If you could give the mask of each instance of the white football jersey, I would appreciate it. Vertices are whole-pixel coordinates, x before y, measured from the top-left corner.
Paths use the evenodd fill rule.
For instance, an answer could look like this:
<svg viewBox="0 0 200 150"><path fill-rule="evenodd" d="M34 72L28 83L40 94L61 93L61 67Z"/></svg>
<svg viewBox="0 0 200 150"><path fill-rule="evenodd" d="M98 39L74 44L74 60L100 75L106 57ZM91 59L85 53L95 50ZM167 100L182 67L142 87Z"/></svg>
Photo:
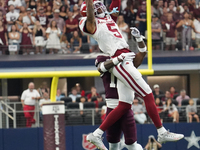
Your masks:
<svg viewBox="0 0 200 150"><path fill-rule="evenodd" d="M104 19L99 18L95 18L96 22L96 29L94 33L95 34L90 34L85 31L85 25L87 18L88 17L82 17L79 23L79 28L80 26L81 31L90 36L94 38L98 43L100 49L105 53L111 55L109 56L113 56L117 50L125 48L129 48L128 44L127 43L121 33L117 25L114 21L109 15L107 18L102 18Z"/></svg>

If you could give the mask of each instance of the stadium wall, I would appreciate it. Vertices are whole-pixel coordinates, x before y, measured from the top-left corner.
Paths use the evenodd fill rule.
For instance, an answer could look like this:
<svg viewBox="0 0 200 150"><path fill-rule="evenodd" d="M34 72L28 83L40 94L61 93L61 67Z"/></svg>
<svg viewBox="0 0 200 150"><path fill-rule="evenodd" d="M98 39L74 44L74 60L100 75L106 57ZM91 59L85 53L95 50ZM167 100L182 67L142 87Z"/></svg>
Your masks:
<svg viewBox="0 0 200 150"><path fill-rule="evenodd" d="M23 128L19 129L1 129L0 132L0 150L43 150L43 128ZM199 123L177 123L179 124L167 123L169 124L164 124L165 127L171 131L176 132L183 133L187 139L183 139L181 140L182 141L163 144L162 150L199 150L198 146L200 145L200 136ZM66 129L66 144L67 150L95 150L95 148L89 143L84 140L85 139L85 135L91 132L98 127L96 126L67 126ZM138 142L139 143L144 147L146 144L148 140L148 135L153 135L157 138L157 135L155 127L151 124L147 124L143 125L137 124L137 128ZM108 144L106 141L105 136L103 142L108 146ZM121 150L125 150L125 147L124 149Z"/></svg>

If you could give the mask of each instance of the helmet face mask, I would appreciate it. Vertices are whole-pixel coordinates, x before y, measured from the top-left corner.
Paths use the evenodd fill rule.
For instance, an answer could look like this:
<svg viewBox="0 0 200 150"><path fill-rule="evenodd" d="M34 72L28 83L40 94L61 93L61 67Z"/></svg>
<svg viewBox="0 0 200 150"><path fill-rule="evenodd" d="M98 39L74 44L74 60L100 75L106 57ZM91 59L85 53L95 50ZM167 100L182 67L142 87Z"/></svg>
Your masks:
<svg viewBox="0 0 200 150"><path fill-rule="evenodd" d="M100 1L93 0L94 9L94 13L96 17L100 18L104 18L106 16L107 12L106 6ZM82 16L85 17L87 16L86 12L87 12L86 4L85 0L82 4L80 9L81 13Z"/></svg>
<svg viewBox="0 0 200 150"><path fill-rule="evenodd" d="M106 6L100 1L94 1L94 12L96 17L100 18L104 18L107 12Z"/></svg>

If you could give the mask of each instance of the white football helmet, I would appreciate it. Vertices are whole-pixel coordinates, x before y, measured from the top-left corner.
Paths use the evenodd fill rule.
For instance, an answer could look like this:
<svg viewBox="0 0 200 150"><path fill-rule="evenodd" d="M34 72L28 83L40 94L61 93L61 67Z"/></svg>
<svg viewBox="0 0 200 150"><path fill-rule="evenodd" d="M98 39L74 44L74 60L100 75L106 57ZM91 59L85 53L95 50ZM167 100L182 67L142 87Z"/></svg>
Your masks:
<svg viewBox="0 0 200 150"><path fill-rule="evenodd" d="M96 1L92 2L94 3L94 12L96 17L100 18L104 18L108 13L108 12L105 5L100 1Z"/></svg>

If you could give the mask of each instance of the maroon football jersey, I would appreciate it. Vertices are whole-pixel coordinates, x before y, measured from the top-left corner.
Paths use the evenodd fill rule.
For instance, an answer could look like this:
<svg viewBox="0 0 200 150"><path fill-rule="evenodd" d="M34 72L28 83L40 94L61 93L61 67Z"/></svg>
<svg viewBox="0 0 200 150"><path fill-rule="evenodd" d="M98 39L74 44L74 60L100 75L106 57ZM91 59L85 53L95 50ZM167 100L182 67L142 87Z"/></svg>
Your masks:
<svg viewBox="0 0 200 150"><path fill-rule="evenodd" d="M106 73L105 71L105 73L101 75L101 79L102 78L105 91L105 97L108 98L114 99L118 99L117 86L117 79L114 75L107 71ZM98 56L96 59L95 65L98 66L99 63L102 62L106 61L106 60L111 58L109 56L105 56L101 55L102 56Z"/></svg>

